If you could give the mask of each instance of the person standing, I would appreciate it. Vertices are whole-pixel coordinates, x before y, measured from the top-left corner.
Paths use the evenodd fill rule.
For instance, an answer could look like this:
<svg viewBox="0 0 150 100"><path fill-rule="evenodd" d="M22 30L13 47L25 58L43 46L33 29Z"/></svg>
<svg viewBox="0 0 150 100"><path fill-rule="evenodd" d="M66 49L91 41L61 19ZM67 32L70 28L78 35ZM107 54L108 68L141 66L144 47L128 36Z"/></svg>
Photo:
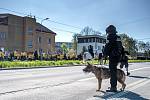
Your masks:
<svg viewBox="0 0 150 100"><path fill-rule="evenodd" d="M103 54L101 53L100 52L98 56L99 62L99 64L102 65L103 63Z"/></svg>
<svg viewBox="0 0 150 100"><path fill-rule="evenodd" d="M3 61L4 59L4 54L2 50L0 48L0 61Z"/></svg>
<svg viewBox="0 0 150 100"><path fill-rule="evenodd" d="M35 50L34 55L34 60L38 60L38 54L37 50Z"/></svg>
<svg viewBox="0 0 150 100"><path fill-rule="evenodd" d="M106 43L104 50L104 57L110 56L109 57L109 66L111 79L110 77L110 83L111 85L110 90L105 90L108 92L117 92L117 66L119 62L121 57L122 47L121 38L115 33L117 33L116 28L114 25L109 25L106 29L106 31L108 43Z"/></svg>

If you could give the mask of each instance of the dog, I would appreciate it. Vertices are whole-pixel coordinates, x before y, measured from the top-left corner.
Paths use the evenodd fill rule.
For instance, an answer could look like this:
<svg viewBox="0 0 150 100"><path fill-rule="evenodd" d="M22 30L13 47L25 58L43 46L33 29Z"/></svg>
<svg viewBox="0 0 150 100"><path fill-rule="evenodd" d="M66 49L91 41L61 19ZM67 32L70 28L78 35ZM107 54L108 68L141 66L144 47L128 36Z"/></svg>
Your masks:
<svg viewBox="0 0 150 100"><path fill-rule="evenodd" d="M87 64L86 68L83 69L83 72L88 73L92 72L98 80L98 89L95 91L100 91L101 87L101 84L103 79L107 79L110 78L110 72L109 68L101 67L94 66L90 64L87 62L88 66ZM122 69L117 69L117 80L122 86L120 90L123 91L124 90L126 86L125 81L125 75L124 71L120 70Z"/></svg>

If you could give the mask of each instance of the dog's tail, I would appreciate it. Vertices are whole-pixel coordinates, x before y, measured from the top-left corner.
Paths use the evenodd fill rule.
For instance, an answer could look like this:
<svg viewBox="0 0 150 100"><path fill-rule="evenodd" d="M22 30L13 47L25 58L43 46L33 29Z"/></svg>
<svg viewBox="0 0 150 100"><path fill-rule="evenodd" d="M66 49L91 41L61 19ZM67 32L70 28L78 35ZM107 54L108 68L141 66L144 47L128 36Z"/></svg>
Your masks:
<svg viewBox="0 0 150 100"><path fill-rule="evenodd" d="M122 73L123 75L122 81L125 82L126 77L124 72Z"/></svg>
<svg viewBox="0 0 150 100"><path fill-rule="evenodd" d="M125 82L126 78L126 76L123 70L119 69L123 72L121 72L122 74L122 81Z"/></svg>
<svg viewBox="0 0 150 100"><path fill-rule="evenodd" d="M118 69L118 72L117 70L119 77L118 75L119 80L120 78L124 83L126 78L124 71L120 69Z"/></svg>

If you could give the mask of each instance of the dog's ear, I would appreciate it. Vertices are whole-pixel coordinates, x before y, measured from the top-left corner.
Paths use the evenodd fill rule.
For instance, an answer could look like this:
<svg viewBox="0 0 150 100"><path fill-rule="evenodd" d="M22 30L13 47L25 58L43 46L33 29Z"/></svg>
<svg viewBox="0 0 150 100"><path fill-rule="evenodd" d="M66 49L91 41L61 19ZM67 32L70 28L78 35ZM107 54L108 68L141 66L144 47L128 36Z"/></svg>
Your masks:
<svg viewBox="0 0 150 100"><path fill-rule="evenodd" d="M88 65L92 65L88 62L87 63Z"/></svg>

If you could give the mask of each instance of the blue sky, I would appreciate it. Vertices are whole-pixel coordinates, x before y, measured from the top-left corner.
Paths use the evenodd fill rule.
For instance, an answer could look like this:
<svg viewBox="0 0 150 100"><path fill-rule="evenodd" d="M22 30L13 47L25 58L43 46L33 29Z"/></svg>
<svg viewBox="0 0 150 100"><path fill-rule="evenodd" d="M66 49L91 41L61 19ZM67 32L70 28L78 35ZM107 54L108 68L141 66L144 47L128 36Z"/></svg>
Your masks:
<svg viewBox="0 0 150 100"><path fill-rule="evenodd" d="M150 0L2 0L0 3L0 8L4 8L12 10L18 12L35 15L37 17L44 18L48 17L51 20L71 25L80 28L75 28L62 25L50 22L51 21L45 21L44 20L43 25L47 26L47 27L57 33L56 38L56 42L62 42L62 41L66 42L70 42L72 38L73 32L79 33L83 27L87 26L92 27L94 30L99 31L102 33L105 33L105 28L110 24L114 24L117 28L118 33L125 33L132 37L136 39L150 38L150 5ZM0 13L9 13L16 14L16 13L5 10L0 9ZM70 32L66 32L58 30L59 29L65 30L68 31L72 31ZM42 19L36 19L39 23ZM147 39L143 41L150 41L150 39Z"/></svg>

